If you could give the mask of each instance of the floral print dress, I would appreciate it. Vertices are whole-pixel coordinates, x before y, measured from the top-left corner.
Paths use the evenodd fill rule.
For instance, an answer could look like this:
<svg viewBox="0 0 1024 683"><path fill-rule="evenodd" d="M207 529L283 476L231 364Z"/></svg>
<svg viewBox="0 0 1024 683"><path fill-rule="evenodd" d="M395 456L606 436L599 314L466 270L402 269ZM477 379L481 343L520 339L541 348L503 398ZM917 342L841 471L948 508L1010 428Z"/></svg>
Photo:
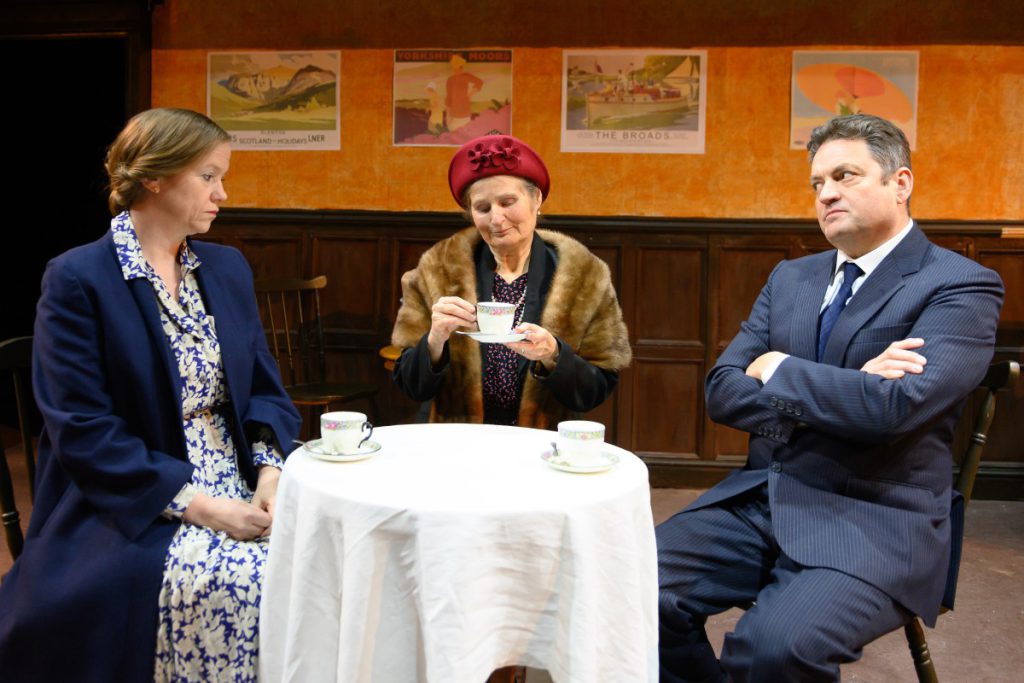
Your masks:
<svg viewBox="0 0 1024 683"><path fill-rule="evenodd" d="M182 522L169 547L159 599L159 625L156 637L155 681L256 681L260 593L267 550L267 540L236 541L224 533ZM163 330L175 357L181 381L182 416L188 459L195 468L192 479L167 506L164 516L180 518L197 491L212 496L251 501L253 493L239 473L227 410L229 401L214 319L206 313L194 271L201 263L184 242L179 253L182 277L177 298L172 297L144 257L127 211L112 220L112 232L124 279L146 278L152 286L158 303ZM276 450L261 441L251 447L256 465L282 466L282 460Z"/></svg>
<svg viewBox="0 0 1024 683"><path fill-rule="evenodd" d="M486 344L484 374L482 380L482 388L484 403L484 424L516 425L518 416L522 385L518 370L519 359L518 354L502 344ZM495 272L492 301L516 304L513 328L521 323L525 307L525 299L529 273L524 273L512 282L507 282Z"/></svg>

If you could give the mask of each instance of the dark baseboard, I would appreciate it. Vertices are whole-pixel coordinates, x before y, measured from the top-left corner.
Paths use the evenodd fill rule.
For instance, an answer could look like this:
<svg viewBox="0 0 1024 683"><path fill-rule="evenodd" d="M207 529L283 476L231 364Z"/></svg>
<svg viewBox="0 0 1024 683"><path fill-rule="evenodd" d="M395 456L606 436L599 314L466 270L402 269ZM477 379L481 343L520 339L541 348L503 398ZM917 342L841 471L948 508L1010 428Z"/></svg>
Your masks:
<svg viewBox="0 0 1024 683"><path fill-rule="evenodd" d="M1017 463L982 463L979 467L972 498L978 500L996 500L1019 501L1024 500L1024 465Z"/></svg>
<svg viewBox="0 0 1024 683"><path fill-rule="evenodd" d="M650 484L652 488L675 488L706 489L718 483L737 467L733 464L717 463L710 461L695 461L683 463L676 463L659 462L663 458L641 456L647 465L649 470Z"/></svg>

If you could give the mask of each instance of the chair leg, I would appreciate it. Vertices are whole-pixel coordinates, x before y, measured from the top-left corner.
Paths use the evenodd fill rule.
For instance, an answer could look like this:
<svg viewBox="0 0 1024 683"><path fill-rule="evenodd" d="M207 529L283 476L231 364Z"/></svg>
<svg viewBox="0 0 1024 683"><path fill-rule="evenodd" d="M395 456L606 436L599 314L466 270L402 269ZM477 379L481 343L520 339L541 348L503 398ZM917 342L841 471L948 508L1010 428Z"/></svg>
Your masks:
<svg viewBox="0 0 1024 683"><path fill-rule="evenodd" d="M938 683L938 679L920 620L915 617L909 622L904 627L909 649L913 660L919 683Z"/></svg>
<svg viewBox="0 0 1024 683"><path fill-rule="evenodd" d="M17 559L22 551L24 539L21 531L19 514L16 508L13 487L10 473L7 462L6 454L0 445L0 520L9 550L13 559Z"/></svg>

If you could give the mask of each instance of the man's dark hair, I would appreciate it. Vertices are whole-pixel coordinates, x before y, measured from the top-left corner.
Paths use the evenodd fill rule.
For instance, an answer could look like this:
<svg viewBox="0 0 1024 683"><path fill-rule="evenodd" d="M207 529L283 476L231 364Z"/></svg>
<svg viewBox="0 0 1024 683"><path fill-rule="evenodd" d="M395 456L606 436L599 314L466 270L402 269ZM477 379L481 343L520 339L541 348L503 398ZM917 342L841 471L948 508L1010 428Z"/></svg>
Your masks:
<svg viewBox="0 0 1024 683"><path fill-rule="evenodd" d="M876 116L864 114L856 114L836 117L814 129L807 145L809 160L813 161L814 157L820 146L826 142L839 139L850 140L864 140L872 156L882 167L885 179L890 178L895 171L901 167L911 168L911 157L909 144L903 132L891 122Z"/></svg>

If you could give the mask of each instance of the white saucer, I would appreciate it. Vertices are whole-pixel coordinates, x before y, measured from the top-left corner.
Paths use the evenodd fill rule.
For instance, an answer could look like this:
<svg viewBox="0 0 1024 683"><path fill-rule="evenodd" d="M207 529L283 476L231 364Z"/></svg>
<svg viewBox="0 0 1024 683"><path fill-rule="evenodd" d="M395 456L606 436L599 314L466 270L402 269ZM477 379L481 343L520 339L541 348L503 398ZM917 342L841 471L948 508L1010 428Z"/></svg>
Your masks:
<svg viewBox="0 0 1024 683"><path fill-rule="evenodd" d="M616 465L619 461L619 457L615 454L610 452L602 451L599 456L605 461L597 465L579 466L570 464L550 450L548 450L541 455L541 459L545 461L548 465L558 470L573 473L595 473L607 471Z"/></svg>
<svg viewBox="0 0 1024 683"><path fill-rule="evenodd" d="M305 443L302 448L312 456L318 459L330 462L346 462L357 461L369 458L382 448L378 442L372 441L367 441L356 451L349 453L338 453L330 451L323 447L321 439L316 439Z"/></svg>
<svg viewBox="0 0 1024 683"><path fill-rule="evenodd" d="M487 333L458 330L455 331L459 333L470 337L480 343L506 343L520 341L526 339L526 333L485 334Z"/></svg>

